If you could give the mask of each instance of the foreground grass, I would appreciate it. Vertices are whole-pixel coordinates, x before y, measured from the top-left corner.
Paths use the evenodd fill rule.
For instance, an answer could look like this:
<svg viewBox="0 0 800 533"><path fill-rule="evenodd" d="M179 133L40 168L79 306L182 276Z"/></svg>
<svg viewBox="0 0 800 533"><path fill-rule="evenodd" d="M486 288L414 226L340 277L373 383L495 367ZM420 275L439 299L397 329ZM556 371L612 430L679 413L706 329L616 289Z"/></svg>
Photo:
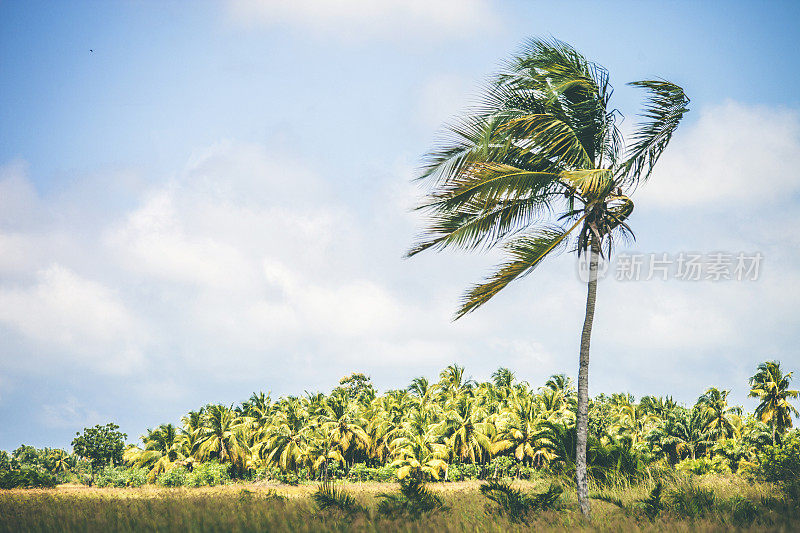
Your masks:
<svg viewBox="0 0 800 533"><path fill-rule="evenodd" d="M492 508L479 493L480 482L430 484L430 488L441 496L447 509L416 519L385 519L374 513L380 493L397 491L397 483L345 483L341 485L369 511L348 516L319 511L310 498L317 485L298 486L234 485L213 488L169 489L149 486L135 489L102 489L63 485L57 489L0 491L0 531L229 531L238 532L261 531L452 531L572 531L579 528L594 531L800 531L800 514L795 501L789 501L768 484L752 484L735 477L705 477L691 484L688 500L699 497L700 503L694 507L680 502L669 504L651 521L640 509L640 501L648 496L654 485L619 486L595 491L592 521L586 521L580 514L571 489L566 490L557 509L544 511L529 517L528 524L514 522L502 515L490 512ZM680 479L665 488L665 502L671 501L669 494L687 492ZM514 485L524 490L542 490L549 480L536 483L521 482Z"/></svg>

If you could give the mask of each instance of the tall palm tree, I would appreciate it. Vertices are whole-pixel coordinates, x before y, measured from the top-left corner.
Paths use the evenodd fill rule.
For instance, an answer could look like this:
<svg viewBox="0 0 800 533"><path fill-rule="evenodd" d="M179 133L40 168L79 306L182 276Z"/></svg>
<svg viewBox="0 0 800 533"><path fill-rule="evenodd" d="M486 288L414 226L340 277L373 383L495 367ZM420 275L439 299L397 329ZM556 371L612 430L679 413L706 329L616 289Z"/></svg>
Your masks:
<svg viewBox="0 0 800 533"><path fill-rule="evenodd" d="M792 427L791 415L799 416L798 410L789 402L789 398L798 398L798 391L788 388L792 378L792 372L783 374L778 361L770 361L759 364L755 375L750 378L749 383L751 387L749 397L756 397L760 399L760 403L756 409L755 414L761 421L771 426L773 444L777 443L780 436L786 429Z"/></svg>
<svg viewBox="0 0 800 533"><path fill-rule="evenodd" d="M450 129L454 139L428 155L428 163L421 177L433 183L426 200L419 208L429 213L429 226L419 243L408 252L409 257L428 249L455 247L471 250L501 245L510 258L490 278L468 290L455 318L476 310L513 281L531 272L546 257L568 246L571 239L578 254L590 253L585 319L581 335L578 392L576 463L577 492L582 512L589 515L586 445L588 432L588 372L590 340L596 296L598 262L601 256L609 256L616 238L632 235L626 221L634 210L630 192L649 176L687 109L688 99L680 87L664 80L637 81L631 84L649 91L643 122L634 133L631 147L623 151L622 137L615 123L619 112L609 106L612 92L607 70L585 58L572 47L560 41L531 40L486 91L480 108Z"/></svg>

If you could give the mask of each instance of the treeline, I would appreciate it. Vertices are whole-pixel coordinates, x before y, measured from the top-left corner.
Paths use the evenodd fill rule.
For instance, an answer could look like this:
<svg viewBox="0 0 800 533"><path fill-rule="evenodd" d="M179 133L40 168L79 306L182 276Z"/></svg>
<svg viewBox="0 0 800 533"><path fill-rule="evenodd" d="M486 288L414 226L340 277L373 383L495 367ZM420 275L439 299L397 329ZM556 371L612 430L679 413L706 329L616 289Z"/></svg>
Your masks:
<svg viewBox="0 0 800 533"><path fill-rule="evenodd" d="M139 445L124 445L125 437L114 424L88 428L73 441L73 453L22 446L11 454L0 451L0 474L29 487L38 484L32 472L42 473L42 486L57 480L118 486L158 483L166 486L219 484L232 479L269 479L287 483L335 478L388 481L409 476L431 480L455 481L468 478L511 477L531 478L545 473L568 477L574 472L576 394L571 380L564 375L553 375L543 386L534 388L505 368L498 369L487 383L464 378L464 368L450 364L434 383L420 376L405 388L378 394L367 376L358 373L345 377L332 392L283 397L273 401L268 394L256 393L237 406L207 405L184 416L178 425L167 423L147 431ZM590 401L589 474L599 483L623 478L630 481L669 469L702 474L711 472L780 477L800 464L800 435L792 427L797 391L790 389L791 373L783 373L778 362L764 362L750 380L751 393L760 403L752 415L728 403L728 391L710 387L691 407L679 405L668 397L646 396L637 401L630 394L599 395Z"/></svg>

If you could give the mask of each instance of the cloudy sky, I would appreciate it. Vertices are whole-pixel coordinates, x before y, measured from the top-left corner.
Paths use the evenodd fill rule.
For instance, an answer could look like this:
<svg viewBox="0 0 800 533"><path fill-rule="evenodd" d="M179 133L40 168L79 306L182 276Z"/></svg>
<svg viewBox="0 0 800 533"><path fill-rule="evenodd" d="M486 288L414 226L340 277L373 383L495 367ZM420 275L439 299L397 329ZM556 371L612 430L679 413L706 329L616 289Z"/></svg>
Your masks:
<svg viewBox="0 0 800 533"><path fill-rule="evenodd" d="M620 254L762 254L756 281L616 280L612 274L600 283L589 391L669 395L690 403L710 385L731 389L732 399L752 410L745 383L759 361L778 358L788 370L800 371L797 303L800 298L800 238L795 226L800 215L800 70L796 53L800 5L791 2L669 3L511 2L475 0L234 0L216 2L0 2L0 449L26 444L65 446L83 426L115 421L132 437L208 402L237 403L259 389L278 395L330 389L348 372L366 372L380 389L402 387L418 374L434 378L442 367L455 361L483 380L502 365L536 386L552 373L575 374L585 294L573 256L554 259L475 313L455 323L450 321L462 290L488 273L497 255L435 254L402 260L422 222L410 210L421 191L410 181L447 120L467 108L488 76L529 37L554 35L610 69L624 128L632 129L641 101L627 81L660 76L682 85L692 100L691 109L652 180L634 195L636 241Z"/></svg>

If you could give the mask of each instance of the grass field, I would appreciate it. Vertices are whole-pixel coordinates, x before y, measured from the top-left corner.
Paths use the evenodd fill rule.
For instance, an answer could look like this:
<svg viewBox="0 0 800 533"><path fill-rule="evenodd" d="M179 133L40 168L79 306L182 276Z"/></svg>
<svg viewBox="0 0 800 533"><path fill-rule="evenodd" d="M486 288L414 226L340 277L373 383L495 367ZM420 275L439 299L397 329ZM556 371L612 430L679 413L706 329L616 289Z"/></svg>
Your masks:
<svg viewBox="0 0 800 533"><path fill-rule="evenodd" d="M255 484L237 484L211 488L170 489L151 486L117 489L62 485L55 489L39 489L0 491L0 531L315 531L522 531L532 528L538 531L571 531L577 529L595 531L800 531L800 513L794 500L789 500L770 485L749 483L739 478L706 476L691 485L689 493L681 489L680 482L665 488L665 508L652 520L641 511L639 501L649 496L652 485L621 487L595 494L609 501L593 500L593 518L590 522L581 517L571 490L566 489L556 509L530 514L527 526L490 510L494 508L479 492L480 482L442 483L429 485L442 499L447 508L416 519L407 518L391 520L380 517L375 511L380 493L397 491L398 485L390 483L345 483L340 485L351 493L368 511L351 515L318 510L311 497L317 485L294 486ZM542 490L547 482L543 480L539 483L516 483L515 487L525 490Z"/></svg>

